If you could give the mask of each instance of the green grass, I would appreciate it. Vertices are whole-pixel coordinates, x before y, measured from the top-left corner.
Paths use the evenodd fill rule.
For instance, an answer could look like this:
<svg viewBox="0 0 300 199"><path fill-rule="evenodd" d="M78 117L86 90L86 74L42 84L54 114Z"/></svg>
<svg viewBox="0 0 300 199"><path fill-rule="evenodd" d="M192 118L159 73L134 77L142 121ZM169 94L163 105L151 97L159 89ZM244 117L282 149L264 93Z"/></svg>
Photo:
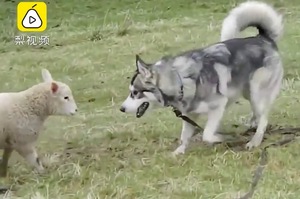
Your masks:
<svg viewBox="0 0 300 199"><path fill-rule="evenodd" d="M231 199L247 191L252 177L252 173L258 162L260 150L235 152L223 145L209 146L199 142L193 143L185 155L174 158L170 154L178 145L177 141L180 136L181 122L169 109L155 111L139 119L119 112L119 106L128 94L128 85L135 68L135 54L140 53L146 61L154 61L164 55L204 46L219 40L222 20L228 12L237 2L233 0L226 2L222 0L201 1L191 0L114 0L79 0L67 1L49 0L48 9L48 27L46 32L26 35L45 35L50 37L50 46L39 48L32 46L16 46L13 40L15 35L22 35L16 29L15 19L17 1L7 0L1 2L0 11L0 92L17 91L25 89L41 80L41 69L46 67L56 79L68 83L72 88L79 107L79 114L74 117L52 117L46 123L38 143L38 150L47 165L47 173L43 175L36 175L23 159L15 153L9 164L9 177L0 181L4 185L11 185L13 190L2 197L13 198L55 199L134 198L173 198ZM297 126L300 116L299 110L300 84L299 77L300 45L300 4L297 0L275 1L275 6L285 14L285 34L279 44L285 67L285 77L284 88L270 115L270 123L285 126ZM299 160L300 143L295 142L284 148L270 149L270 160L253 199L299 199L300 158ZM234 105L227 111L222 124L222 131L237 133L243 132L246 128L243 122L249 115L249 104L242 99L240 104ZM204 119L199 120L199 124L204 125ZM246 33L255 34L254 30Z"/></svg>

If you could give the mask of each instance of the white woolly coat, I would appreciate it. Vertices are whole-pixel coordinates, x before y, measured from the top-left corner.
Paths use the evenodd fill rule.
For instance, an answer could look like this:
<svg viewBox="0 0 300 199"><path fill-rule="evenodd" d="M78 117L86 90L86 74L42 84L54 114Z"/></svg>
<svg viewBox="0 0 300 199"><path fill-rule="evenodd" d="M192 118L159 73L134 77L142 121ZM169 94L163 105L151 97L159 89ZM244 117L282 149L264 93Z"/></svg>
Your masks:
<svg viewBox="0 0 300 199"><path fill-rule="evenodd" d="M51 93L50 87L50 83L40 83L24 91L12 93L0 93L0 117L1 115L0 124L0 147L1 149L9 147L14 149L20 146L29 144L33 144L37 139L40 131L45 120L51 112L51 106L49 98Z"/></svg>

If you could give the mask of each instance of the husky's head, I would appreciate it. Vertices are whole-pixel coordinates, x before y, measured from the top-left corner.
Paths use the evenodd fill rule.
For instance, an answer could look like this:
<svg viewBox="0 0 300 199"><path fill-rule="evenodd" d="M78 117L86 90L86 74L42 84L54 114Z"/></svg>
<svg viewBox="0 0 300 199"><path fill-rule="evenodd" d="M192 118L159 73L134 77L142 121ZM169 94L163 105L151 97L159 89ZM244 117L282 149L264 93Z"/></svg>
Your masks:
<svg viewBox="0 0 300 199"><path fill-rule="evenodd" d="M130 83L129 88L130 93L126 99L121 106L120 111L128 113L136 113L136 117L142 117L146 111L155 108L167 106L167 103L173 100L178 96L178 88L180 88L178 85L178 72L174 73L174 71L170 65L171 61L170 57L164 57L159 61L154 64L148 64L143 61L137 54L136 57L136 71Z"/></svg>
<svg viewBox="0 0 300 199"><path fill-rule="evenodd" d="M160 98L157 94L158 88L156 84L154 71L152 70L153 64L147 64L136 54L136 69L135 73L132 78L129 87L129 92L130 92L128 96L122 104L120 110L121 111L127 113L136 113L136 116L139 117L143 116L146 111L155 107L161 104Z"/></svg>

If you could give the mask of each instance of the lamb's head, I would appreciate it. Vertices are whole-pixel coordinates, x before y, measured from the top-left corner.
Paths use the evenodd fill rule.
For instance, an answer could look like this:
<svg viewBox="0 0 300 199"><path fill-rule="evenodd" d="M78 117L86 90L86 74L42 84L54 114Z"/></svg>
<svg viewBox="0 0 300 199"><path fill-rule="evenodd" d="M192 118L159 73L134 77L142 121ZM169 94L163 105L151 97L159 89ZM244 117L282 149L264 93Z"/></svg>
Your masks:
<svg viewBox="0 0 300 199"><path fill-rule="evenodd" d="M50 107L51 114L56 115L74 115L77 111L77 106L70 88L67 84L57 81L53 80L52 76L48 70L44 69L42 71L42 75L44 82L49 83L50 83L51 91L50 97L48 102Z"/></svg>

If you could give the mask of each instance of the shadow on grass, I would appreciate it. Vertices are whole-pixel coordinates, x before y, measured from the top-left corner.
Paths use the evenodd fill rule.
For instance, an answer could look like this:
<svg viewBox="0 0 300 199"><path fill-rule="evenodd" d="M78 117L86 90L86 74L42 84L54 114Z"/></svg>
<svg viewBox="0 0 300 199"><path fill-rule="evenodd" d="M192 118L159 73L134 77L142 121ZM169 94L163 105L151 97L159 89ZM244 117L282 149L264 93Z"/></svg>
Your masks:
<svg viewBox="0 0 300 199"><path fill-rule="evenodd" d="M83 159L89 159L91 156L91 154L101 154L105 156L109 155L116 158L122 158L122 156L125 156L128 151L131 155L138 156L147 154L146 146L138 144L141 141L138 139L130 136L117 145L109 144L105 147L101 146L78 146L77 144L73 145L71 142L67 143L64 151L61 157L68 158L74 155L78 155L86 157ZM246 143L250 140L257 129L251 128L241 133L237 133L219 132L225 137L225 142L213 144L213 146L217 146L221 145L222 150L227 150L229 149L236 152L243 151L248 151L245 147ZM290 139L291 136L300 136L300 127L285 127L277 125L268 125L261 147L285 138ZM170 140L165 144L171 145L163 149L167 150L171 147L176 147L179 141L178 137ZM158 144L160 138L148 140L153 144ZM197 139L192 142L202 143L201 138Z"/></svg>
<svg viewBox="0 0 300 199"><path fill-rule="evenodd" d="M262 145L264 143L269 144L274 142L278 142L278 139L274 141L275 135L280 135L281 139L284 140L288 140L292 139L291 136L293 137L300 136L300 127L285 127L277 125L268 125L265 134ZM252 137L255 134L256 128L250 128L235 138L228 141L223 142L222 144L225 144L227 148L232 150L235 151L248 151L245 149L245 145ZM229 133L221 133L225 135Z"/></svg>

